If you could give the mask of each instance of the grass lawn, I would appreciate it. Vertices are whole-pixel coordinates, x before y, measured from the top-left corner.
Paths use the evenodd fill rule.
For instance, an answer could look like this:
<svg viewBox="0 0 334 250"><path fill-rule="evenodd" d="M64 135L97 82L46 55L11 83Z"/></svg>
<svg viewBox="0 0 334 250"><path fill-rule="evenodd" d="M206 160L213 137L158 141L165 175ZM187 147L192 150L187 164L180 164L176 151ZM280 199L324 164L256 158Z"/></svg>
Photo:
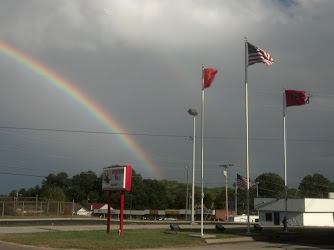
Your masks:
<svg viewBox="0 0 334 250"><path fill-rule="evenodd" d="M142 248L163 248L185 246L195 246L206 245L205 240L199 237L192 237L193 234L200 234L199 229L182 229L178 234L168 229L127 229L122 236L118 235L118 230L112 230L108 235L105 230L81 231L57 231L38 233L4 234L0 235L0 240L19 244L57 248L103 249ZM261 232L251 229L251 236L256 240L276 242L302 242L303 245L330 245L334 244L334 228L328 228L319 229L313 228L299 228L297 229L290 229L289 233L285 233L281 230L264 230ZM245 234L245 229L230 229L225 230L222 234L214 229L205 229L204 234L211 234L215 235L217 239L241 237L248 237L249 235Z"/></svg>
<svg viewBox="0 0 334 250"><path fill-rule="evenodd" d="M126 230L122 236L118 235L118 231L111 231L108 235L105 230L84 231L68 232L60 231L56 232L13 234L8 234L0 235L0 240L10 242L14 242L19 244L58 248L70 248L93 249L98 249L113 248L117 249L124 248L156 248L167 247L205 245L204 239L190 236L190 234L199 234L199 230L182 230L179 234L166 229L129 229L131 230ZM240 237L240 235L221 233L219 233L215 230L205 230L204 234L209 234L211 233L217 235L217 238L223 238Z"/></svg>

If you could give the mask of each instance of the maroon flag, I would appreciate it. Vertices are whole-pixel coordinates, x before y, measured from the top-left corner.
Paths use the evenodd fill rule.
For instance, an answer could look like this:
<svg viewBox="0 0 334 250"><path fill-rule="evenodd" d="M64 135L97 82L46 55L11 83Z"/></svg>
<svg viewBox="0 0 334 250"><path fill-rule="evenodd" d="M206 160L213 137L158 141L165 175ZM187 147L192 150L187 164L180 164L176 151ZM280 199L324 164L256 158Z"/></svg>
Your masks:
<svg viewBox="0 0 334 250"><path fill-rule="evenodd" d="M205 68L204 71L204 88L209 88L214 80L216 75L218 71L217 69L207 68Z"/></svg>
<svg viewBox="0 0 334 250"><path fill-rule="evenodd" d="M270 54L263 50L247 42L248 46L248 66L257 63L264 63L268 66L273 64L274 62L274 61Z"/></svg>
<svg viewBox="0 0 334 250"><path fill-rule="evenodd" d="M303 105L309 103L309 96L307 96L305 91L287 90L285 90L286 100L286 107L290 106Z"/></svg>

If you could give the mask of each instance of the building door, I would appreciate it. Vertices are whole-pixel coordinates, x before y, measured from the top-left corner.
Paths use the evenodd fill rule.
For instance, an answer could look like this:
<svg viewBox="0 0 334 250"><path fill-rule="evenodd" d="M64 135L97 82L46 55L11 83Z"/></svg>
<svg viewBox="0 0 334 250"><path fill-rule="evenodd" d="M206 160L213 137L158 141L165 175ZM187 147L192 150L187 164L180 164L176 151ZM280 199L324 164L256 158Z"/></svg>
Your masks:
<svg viewBox="0 0 334 250"><path fill-rule="evenodd" d="M280 225L280 214L278 213L274 213L274 225Z"/></svg>

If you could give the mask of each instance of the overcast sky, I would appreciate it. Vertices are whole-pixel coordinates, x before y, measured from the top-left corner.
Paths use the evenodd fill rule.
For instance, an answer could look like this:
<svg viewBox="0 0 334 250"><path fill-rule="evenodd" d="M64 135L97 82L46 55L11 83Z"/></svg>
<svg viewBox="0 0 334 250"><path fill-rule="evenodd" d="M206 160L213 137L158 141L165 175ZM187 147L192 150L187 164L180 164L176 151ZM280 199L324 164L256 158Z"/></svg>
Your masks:
<svg viewBox="0 0 334 250"><path fill-rule="evenodd" d="M187 112L189 108L195 108L199 113L196 122L196 185L200 185L201 65L219 70L213 85L205 90L204 149L204 184L208 187L224 186L225 182L220 164L235 164L228 172L230 186L238 173L246 177L245 112L245 54L244 35L253 44L270 53L275 62L272 66L257 64L248 67L250 177L254 178L263 173L274 172L284 177L283 154L283 88L308 91L312 96L308 105L289 107L287 111L287 166L288 186L297 188L304 175L319 173L334 182L334 103L333 56L332 49L334 42L334 1L264 0L243 1L197 0L142 0L103 1L65 0L46 1L42 0L1 0L0 5L0 40L54 72L83 93L111 118L120 129L111 128L99 120L86 107L57 87L47 78L5 53L5 48L0 48L0 73L1 77L0 110L0 193L7 194L13 189L34 187L41 184L42 176L65 171L71 176L90 169L100 175L104 167L117 164L130 165L145 178L165 179L186 182L186 166L192 167L192 149L193 119ZM53 130L83 131L104 133L84 133L13 129L14 127ZM129 133L128 139L133 140L132 149L126 146L124 135L110 134L118 132ZM146 164L138 155L147 159Z"/></svg>

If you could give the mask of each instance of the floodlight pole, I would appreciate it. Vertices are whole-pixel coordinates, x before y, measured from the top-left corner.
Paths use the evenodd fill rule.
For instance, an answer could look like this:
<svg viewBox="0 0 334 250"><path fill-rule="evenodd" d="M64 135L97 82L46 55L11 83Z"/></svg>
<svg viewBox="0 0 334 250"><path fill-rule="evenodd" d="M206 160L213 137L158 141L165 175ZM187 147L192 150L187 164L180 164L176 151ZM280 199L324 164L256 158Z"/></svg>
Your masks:
<svg viewBox="0 0 334 250"><path fill-rule="evenodd" d="M187 172L187 176L186 189L186 214L185 212L186 216L186 222L188 219L188 180L189 168L187 165L185 168Z"/></svg>
<svg viewBox="0 0 334 250"><path fill-rule="evenodd" d="M228 167L230 167L234 165L232 164L224 164L219 166L226 168L225 169L223 173L225 177L225 190L226 196L225 207L226 217L226 221L228 221L228 190L227 173Z"/></svg>
<svg viewBox="0 0 334 250"><path fill-rule="evenodd" d="M193 138L192 136L193 144L193 150L192 169L192 193L191 202L192 200L191 209L192 207L191 216L191 223L193 224L196 222L194 221L195 217L194 210L195 204L194 199L195 201L195 193L194 195L195 189L195 160L196 138L196 122L197 110L195 109L190 109L189 108L188 113L193 116Z"/></svg>

